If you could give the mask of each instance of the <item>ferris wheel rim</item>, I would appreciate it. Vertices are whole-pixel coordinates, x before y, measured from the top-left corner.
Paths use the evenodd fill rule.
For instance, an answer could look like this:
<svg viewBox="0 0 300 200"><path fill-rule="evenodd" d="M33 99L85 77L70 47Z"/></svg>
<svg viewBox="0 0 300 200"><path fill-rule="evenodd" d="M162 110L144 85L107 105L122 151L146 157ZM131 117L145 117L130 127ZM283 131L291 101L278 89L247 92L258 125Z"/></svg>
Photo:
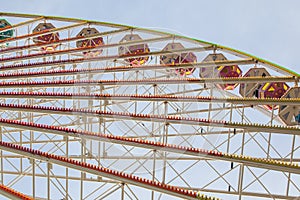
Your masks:
<svg viewBox="0 0 300 200"><path fill-rule="evenodd" d="M207 45L211 45L215 50L222 50L230 53L234 55L242 57L251 58L257 62L268 66L272 68L276 71L279 71L285 74L294 76L298 79L300 78L300 74L286 67L265 59L259 57L243 51L230 47L203 40L178 34L157 30L129 25L115 23L100 21L90 20L86 20L78 18L64 17L34 14L16 13L4 12L0 12L0 16L16 17L31 18L40 18L56 20L61 21L78 22L90 24L101 25L116 28L125 28L135 30L148 32L156 34L167 35L172 36L176 38L184 39L189 41Z"/></svg>

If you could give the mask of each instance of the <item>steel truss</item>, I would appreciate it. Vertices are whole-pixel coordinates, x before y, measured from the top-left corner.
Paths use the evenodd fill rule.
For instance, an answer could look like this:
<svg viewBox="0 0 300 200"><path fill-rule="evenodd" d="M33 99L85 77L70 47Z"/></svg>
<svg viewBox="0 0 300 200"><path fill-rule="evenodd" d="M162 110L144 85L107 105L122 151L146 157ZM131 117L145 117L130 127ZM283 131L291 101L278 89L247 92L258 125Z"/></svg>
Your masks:
<svg viewBox="0 0 300 200"><path fill-rule="evenodd" d="M242 97L238 91L239 86L232 90L222 90L220 84L262 84L272 82L287 83L289 87L297 87L300 75L276 64L230 48L177 35L139 28L109 23L66 18L9 13L0 13L12 25L0 29L0 33L13 29L14 35L0 41L0 78L0 133L0 194L9 198L30 199L143 199L206 199L213 197L224 199L294 199L300 197L300 169L299 165L300 153L300 126L296 123L288 126L281 120L277 106L299 106L300 98L270 98ZM253 68L266 68L271 76L261 77L198 77L202 69L238 65L244 73ZM78 35L83 28L97 28L99 33L83 37L88 41L102 37L104 44L96 46L77 47L75 43L84 39ZM188 63L167 64L159 62L161 56L192 53L197 57L197 61ZM119 55L118 50L121 46L149 45L150 51L137 54ZM46 43L36 43L33 38L59 33L59 40ZM229 60L201 62L207 55L214 53L223 53ZM55 28L39 32L32 32L39 23L52 23ZM174 72L178 69L196 68L192 75L180 76ZM162 50L169 43L180 43L186 48L166 51ZM142 65L125 62L136 57L147 57L146 63ZM142 39L120 42L122 38L129 34L138 34ZM40 50L46 46L56 47L50 51ZM95 56L87 56L86 52L101 52Z"/></svg>

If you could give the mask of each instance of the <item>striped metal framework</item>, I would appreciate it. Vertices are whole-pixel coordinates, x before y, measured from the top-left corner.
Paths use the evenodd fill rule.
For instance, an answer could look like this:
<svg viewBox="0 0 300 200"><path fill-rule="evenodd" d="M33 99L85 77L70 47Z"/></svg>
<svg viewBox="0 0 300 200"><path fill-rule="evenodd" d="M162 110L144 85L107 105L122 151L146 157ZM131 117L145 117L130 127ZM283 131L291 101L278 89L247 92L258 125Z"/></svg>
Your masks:
<svg viewBox="0 0 300 200"><path fill-rule="evenodd" d="M135 27L110 23L60 17L7 13L0 13L0 133L0 195L13 199L200 199L300 199L300 91L298 84L300 75L286 68L252 55L227 47L183 36Z"/></svg>

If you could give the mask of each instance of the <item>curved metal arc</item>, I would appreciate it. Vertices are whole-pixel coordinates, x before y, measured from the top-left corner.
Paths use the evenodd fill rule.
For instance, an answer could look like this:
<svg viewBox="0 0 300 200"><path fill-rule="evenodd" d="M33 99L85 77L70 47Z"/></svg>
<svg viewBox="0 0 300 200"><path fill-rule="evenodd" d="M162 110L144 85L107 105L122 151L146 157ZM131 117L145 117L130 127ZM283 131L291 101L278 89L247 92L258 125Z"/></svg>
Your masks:
<svg viewBox="0 0 300 200"><path fill-rule="evenodd" d="M170 153L176 153L191 156L198 158L202 158L232 162L243 163L247 166L263 168L265 169L283 171L298 174L300 173L298 165L288 163L284 163L270 159L266 160L258 158L247 156L231 154L224 153L215 151L211 151L203 149L182 146L157 142L126 137L122 136L118 136L105 134L99 134L92 132L84 132L74 129L61 128L58 130L45 125L40 124L17 122L5 123L7 122L0 122L1 125L15 128L26 129L65 136L69 136L79 138L83 137L87 139L98 141L107 142L116 144L125 145L147 149L162 151Z"/></svg>
<svg viewBox="0 0 300 200"><path fill-rule="evenodd" d="M84 109L65 109L57 108L55 109L51 107L40 107L36 106L35 109L31 108L22 108L34 112L44 112L49 113L51 112L60 114L71 115L85 114L86 115L102 117L124 120L132 120L132 119L140 121L152 122L181 124L201 126L209 126L240 129L245 129L248 133L260 131L261 132L269 132L286 134L295 135L300 135L300 128L296 127L286 126L270 125L251 123L243 123L227 121L219 120L210 120L198 118L191 118L172 116L161 116L146 114L140 114L120 112L97 111L93 111Z"/></svg>
<svg viewBox="0 0 300 200"><path fill-rule="evenodd" d="M21 192L15 190L2 184L0 184L0 194L5 196L6 197L10 199L14 199L27 200L32 200L34 199L26 195L21 193Z"/></svg>
<svg viewBox="0 0 300 200"><path fill-rule="evenodd" d="M128 183L140 187L168 194L182 198L187 199L198 199L196 191L191 191L174 186L169 185L146 179L136 176L115 170L111 170L107 168L101 167L83 162L76 161L68 158L43 152L41 151L23 147L12 143L0 142L0 149L22 155L26 157L33 158L33 159L42 160L51 163L63 166L84 172L85 172L115 180L125 183Z"/></svg>
<svg viewBox="0 0 300 200"><path fill-rule="evenodd" d="M82 93L78 94L74 93L47 93L17 92L10 93L8 92L0 92L0 97L5 98L23 98L25 97L31 99L49 99L68 100L72 99L89 100L102 100L125 101L137 101L174 102L182 102L205 103L223 103L240 104L259 105L292 105L296 106L300 104L300 98L240 98L236 98L232 97L228 98L218 97L196 96L188 96L166 95L140 95L122 94L114 95L100 94ZM0 109L6 105L4 104L0 104ZM79 85L75 84L73 86L77 87Z"/></svg>
<svg viewBox="0 0 300 200"><path fill-rule="evenodd" d="M176 34L172 34L165 32L156 30L152 30L145 28L136 27L134 26L124 25L113 23L95 21L89 20L85 20L73 18L69 18L53 16L34 15L32 14L23 14L9 13L1 12L0 15L16 17L31 18L43 17L47 19L57 20L61 21L78 22L84 22L90 24L100 25L117 28L129 28L133 30L137 30L162 35L172 35L179 38L194 42L201 43L199 44L211 45L215 47L215 49L218 49L226 51L234 55L236 55L244 57L249 57L256 60L261 63L265 64L274 69L289 75L292 75L300 78L300 74L297 73L280 65L274 63L269 61L250 54L245 52L228 47L221 45L205 41Z"/></svg>

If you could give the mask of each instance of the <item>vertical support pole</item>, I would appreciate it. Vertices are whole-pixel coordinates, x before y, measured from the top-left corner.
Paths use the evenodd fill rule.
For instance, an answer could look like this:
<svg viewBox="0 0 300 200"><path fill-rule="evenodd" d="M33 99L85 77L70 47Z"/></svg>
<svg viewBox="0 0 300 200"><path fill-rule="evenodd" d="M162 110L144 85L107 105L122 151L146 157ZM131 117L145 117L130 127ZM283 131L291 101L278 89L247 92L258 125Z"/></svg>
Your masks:
<svg viewBox="0 0 300 200"><path fill-rule="evenodd" d="M85 173L83 172L81 172L80 187L80 199L83 199L83 195L84 189L83 182L84 182L83 180L85 176ZM81 162L85 162L85 158L84 160L85 154L85 147L84 149L85 145L85 140L83 139L81 139L81 156L82 154L81 158Z"/></svg>
<svg viewBox="0 0 300 200"><path fill-rule="evenodd" d="M134 101L135 111L136 114L138 109L138 105L137 101ZM135 88L135 94L138 95L138 85L136 85ZM136 71L136 80L138 80L138 75L139 71Z"/></svg>
<svg viewBox="0 0 300 200"><path fill-rule="evenodd" d="M106 126L106 119L102 117L101 120L102 120L103 132L105 134L107 133ZM106 155L106 144L107 143L103 142L103 149L102 147L103 151L102 149L103 159ZM103 111L106 112L108 103L108 100L104 100L103 107ZM104 86L101 86L101 92L102 94L104 89L105 90ZM113 94L115 94L115 88L113 88ZM115 78L115 72L114 74L114 80Z"/></svg>
<svg viewBox="0 0 300 200"><path fill-rule="evenodd" d="M238 183L238 190L239 200L242 200L242 196L243 184L244 168L244 164L240 164L239 180Z"/></svg>
<svg viewBox="0 0 300 200"><path fill-rule="evenodd" d="M212 103L212 102L209 102L208 115L208 119L209 121L211 117ZM211 87L210 90L210 95L212 98L213 94L213 87ZM207 132L210 132L210 128L211 127L207 126Z"/></svg>
<svg viewBox="0 0 300 200"><path fill-rule="evenodd" d="M243 184L244 168L244 164L240 164L239 180L238 183L238 190L239 200L242 200L242 196ZM242 136L242 140L241 155L245 154L244 153L245 137L245 130L243 130ZM244 115L245 109L243 106L242 113L242 124L244 121Z"/></svg>
<svg viewBox="0 0 300 200"><path fill-rule="evenodd" d="M229 128L227 143L227 150L226 150L228 154L230 151L230 146L231 132L229 131L231 131ZM231 104L230 109L230 121L232 121L233 115L233 104ZM230 167L232 170L233 168L233 162L231 162ZM231 187L229 184L228 188L228 192L230 192ZM234 135L235 133L235 128L234 130Z"/></svg>
<svg viewBox="0 0 300 200"><path fill-rule="evenodd" d="M155 175L156 165L156 150L153 150L153 164L152 177L152 181L156 180L155 179ZM155 199L154 195L155 195L154 191L152 191L151 196L151 200L154 200Z"/></svg>
<svg viewBox="0 0 300 200"><path fill-rule="evenodd" d="M32 166L32 196L34 200L35 198L35 185L36 187L35 180L35 161L34 159L30 159ZM30 147L32 150L33 146L34 138L34 134L32 130L30 132ZM33 113L29 113L29 115L27 121L27 122L31 122L35 121L33 119ZM34 100L32 99L28 99L28 103L29 105L33 105L34 104ZM31 87L29 91L32 92L33 90Z"/></svg>
<svg viewBox="0 0 300 200"><path fill-rule="evenodd" d="M151 113L152 115L159 114L157 109L157 105L155 101L153 101L152 104L152 111ZM155 137L156 123L152 121L151 124L151 137L152 135L155 139ZM153 86L153 95L156 95L157 93L157 86L155 83ZM160 128L159 129L160 131Z"/></svg>
<svg viewBox="0 0 300 200"><path fill-rule="evenodd" d="M167 156L167 153L165 152L163 152L163 170L162 179L162 183L165 183L166 173ZM169 125L166 121L165 123L163 135L163 143L167 143L168 141L168 127ZM164 102L165 108L164 115L167 116L168 108L168 102Z"/></svg>
<svg viewBox="0 0 300 200"><path fill-rule="evenodd" d="M120 183L122 184L121 189L121 200L124 200L125 198L125 186L124 188L125 184L126 183Z"/></svg>
<svg viewBox="0 0 300 200"><path fill-rule="evenodd" d="M296 135L293 135L292 145L291 154L290 161L292 164L293 158L295 147L295 145ZM286 196L289 196L290 185L291 179L291 173L288 173L288 179L287 183Z"/></svg>
<svg viewBox="0 0 300 200"><path fill-rule="evenodd" d="M105 126L105 121L104 121L105 119L101 116L100 115L98 119L99 121L99 133L104 133L104 134L106 133ZM102 144L101 146L102 142L100 140L98 143L98 164L100 167L101 163L101 150ZM106 108L107 100L102 100L100 99L99 105L100 111L102 111L106 110ZM100 92L100 94L103 94L104 87L103 84L100 84L99 88ZM104 147L104 142L103 145ZM103 152L104 154L104 151Z"/></svg>
<svg viewBox="0 0 300 200"><path fill-rule="evenodd" d="M24 158L20 157L20 171L22 174L23 170L23 159ZM20 130L20 136L19 134L20 140L20 145L21 147L23 142L22 135L22 130ZM21 118L18 119L21 121ZM21 114L21 112L18 113Z"/></svg>
<svg viewBox="0 0 300 200"><path fill-rule="evenodd" d="M227 150L226 150L228 154L230 151L230 144L231 132L229 131L231 131L229 128L228 137L227 146ZM232 121L233 115L233 104L231 104L230 109L230 121Z"/></svg>
<svg viewBox="0 0 300 200"><path fill-rule="evenodd" d="M70 30L68 30L68 38L72 37L71 36ZM67 49L70 49L70 42L66 43L68 44ZM68 59L70 59L70 54L66 54L68 55Z"/></svg>
<svg viewBox="0 0 300 200"><path fill-rule="evenodd" d="M241 155L245 154L244 153L244 149L245 139L245 131L243 128L242 138ZM244 119L245 109L243 106L242 113L242 118L241 123L244 123Z"/></svg>
<svg viewBox="0 0 300 200"><path fill-rule="evenodd" d="M66 187L65 185L66 189L66 193L65 198L68 199L69 193L69 189L68 191L69 187L69 178L68 180L69 171L67 167L66 170ZM69 157L69 140L68 136L65 136L66 146L66 150L65 154L68 159Z"/></svg>
<svg viewBox="0 0 300 200"><path fill-rule="evenodd" d="M267 154L267 159L271 158L270 157L270 150L271 144L270 146L271 142L271 135L273 134L269 133L268 141ZM274 107L275 109L274 105L272 105L272 109L271 118L270 124L272 127L273 123L274 113Z"/></svg>
<svg viewBox="0 0 300 200"><path fill-rule="evenodd" d="M35 185L36 187L35 180L35 159L31 159L32 169L32 196L34 200L35 198Z"/></svg>
<svg viewBox="0 0 300 200"><path fill-rule="evenodd" d="M50 200L51 198L51 190L50 192L51 188L51 184L50 186L51 183L50 180L51 182L50 177L50 171L52 168L52 164L51 163L47 163L47 199Z"/></svg>

